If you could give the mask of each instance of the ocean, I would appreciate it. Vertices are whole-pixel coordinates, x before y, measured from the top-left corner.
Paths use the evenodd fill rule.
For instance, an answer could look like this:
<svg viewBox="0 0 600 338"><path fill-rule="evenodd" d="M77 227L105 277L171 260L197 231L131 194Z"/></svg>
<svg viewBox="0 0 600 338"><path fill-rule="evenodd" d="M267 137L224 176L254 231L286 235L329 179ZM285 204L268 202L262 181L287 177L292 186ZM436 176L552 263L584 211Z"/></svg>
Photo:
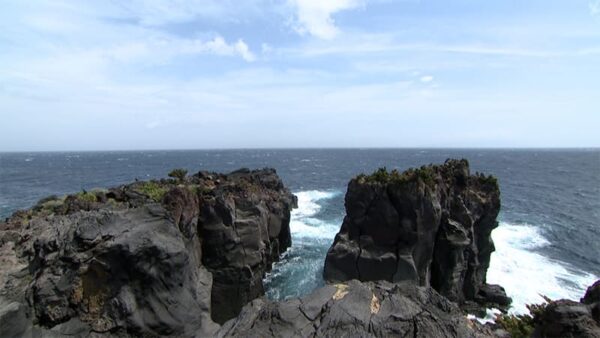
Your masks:
<svg viewBox="0 0 600 338"><path fill-rule="evenodd" d="M554 299L563 298L580 299L588 285L600 277L600 149L557 150L547 149L514 150L454 149L279 149L275 150L226 150L89 152L0 153L0 218L7 217L16 210L30 207L43 197L53 194L59 195L99 187L109 187L132 181L164 177L173 168L186 168L191 173L201 170L228 172L243 167L253 168L274 167L286 185L298 196L299 207L292 212L291 228L293 244L266 277L267 296L273 299L283 299L303 295L323 284L322 271L325 255L344 217L344 198L347 182L355 175L382 167L402 170L431 163L442 163L448 158L465 158L470 161L472 172L478 171L498 176L503 206L499 218L500 226L492 233L496 247L488 274L488 282L502 284L513 301L512 313L526 312L525 304L541 302L544 295Z"/></svg>

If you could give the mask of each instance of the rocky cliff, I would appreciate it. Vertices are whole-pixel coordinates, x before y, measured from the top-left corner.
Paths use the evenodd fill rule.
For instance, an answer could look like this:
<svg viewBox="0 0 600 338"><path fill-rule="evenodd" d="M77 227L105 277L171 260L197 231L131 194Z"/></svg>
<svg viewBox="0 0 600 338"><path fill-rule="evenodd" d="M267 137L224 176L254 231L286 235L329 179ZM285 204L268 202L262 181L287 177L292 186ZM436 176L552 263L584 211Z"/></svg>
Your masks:
<svg viewBox="0 0 600 338"><path fill-rule="evenodd" d="M135 183L111 189L80 193L61 198L53 197L42 200L33 209L17 212L0 225L0 323L3 337L40 335L49 336L211 336L222 322L237 315L243 305L264 293L262 278L271 265L290 244L289 218L296 199L283 185L273 169L253 171L244 169L227 175L202 172L190 177Z"/></svg>
<svg viewBox="0 0 600 338"><path fill-rule="evenodd" d="M290 211L297 200L283 185L274 170L240 170L227 175L201 172L187 178L183 172L174 173L172 179L133 183L109 189L43 199L30 210L18 211L0 225L0 337L289 337L378 337L382 336L443 337L492 337L523 336L523 330L536 337L600 337L600 281L591 287L580 302L561 300L540 307L529 318L507 316L509 325L482 325L468 319L459 306L474 300L482 303L509 304L502 287L485 284L485 276L493 246L490 236L500 205L498 185L493 178L470 174L466 160L399 173L381 170L370 176L361 175L350 182L346 202L347 216L326 260L325 277L334 282L300 298L275 303L264 298L263 275L290 244Z"/></svg>
<svg viewBox="0 0 600 338"><path fill-rule="evenodd" d="M380 170L369 176L361 175L350 181L345 199L346 216L333 244L327 254L324 271L325 280L335 282L357 279L364 281L386 280L392 282L409 281L421 286L430 286L449 299L464 305L474 301L481 303L491 302L504 307L511 303L500 286L486 285L486 273L494 247L491 235L492 230L497 227L496 217L500 209L500 191L495 178L478 174L471 176L467 160L448 160L444 165L431 165L403 172Z"/></svg>

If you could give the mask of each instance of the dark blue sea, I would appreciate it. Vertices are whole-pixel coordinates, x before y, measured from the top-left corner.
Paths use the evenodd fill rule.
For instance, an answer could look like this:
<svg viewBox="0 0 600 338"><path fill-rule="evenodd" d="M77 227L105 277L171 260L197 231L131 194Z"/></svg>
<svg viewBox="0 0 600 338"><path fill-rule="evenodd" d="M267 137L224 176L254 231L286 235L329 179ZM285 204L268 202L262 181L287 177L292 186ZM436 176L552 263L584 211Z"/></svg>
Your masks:
<svg viewBox="0 0 600 338"><path fill-rule="evenodd" d="M240 150L97 152L0 153L0 217L6 217L16 210L29 207L46 195L71 193L90 188L114 186L134 180L165 177L172 168L184 167L193 172L204 170L227 172L243 167L255 168L274 167L287 185L299 198L299 208L294 210L291 224L293 245L266 278L269 298L280 299L306 294L323 283L321 276L325 254L339 228L344 215L343 200L347 182L358 173L369 172L381 167L402 169L432 163L441 163L448 158L468 158L473 170L496 175L499 179L502 196L502 209L499 217L500 225L493 234L497 250L493 255L487 281L502 284L514 299L514 312L523 312L525 303L541 302L540 293L552 298L580 298L587 286L600 276L600 149L561 150L354 149L308 149L304 150Z"/></svg>

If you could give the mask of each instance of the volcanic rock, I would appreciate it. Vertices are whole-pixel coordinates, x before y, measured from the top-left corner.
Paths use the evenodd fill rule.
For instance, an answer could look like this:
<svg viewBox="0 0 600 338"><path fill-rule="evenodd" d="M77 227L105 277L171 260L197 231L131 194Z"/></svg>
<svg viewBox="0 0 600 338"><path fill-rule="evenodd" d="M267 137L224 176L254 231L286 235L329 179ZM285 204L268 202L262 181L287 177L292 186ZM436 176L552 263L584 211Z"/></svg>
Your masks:
<svg viewBox="0 0 600 338"><path fill-rule="evenodd" d="M573 338L577 337L586 338L600 338L600 279L588 288L586 293L580 302L563 299L551 302L544 306L541 310L534 314L535 329L532 336L534 337L563 338Z"/></svg>
<svg viewBox="0 0 600 338"><path fill-rule="evenodd" d="M396 170L389 173L383 168L369 176L360 175L350 181L345 199L346 216L333 244L327 254L324 271L325 280L336 282L358 279L362 281L386 280L392 282L409 281L421 286L430 286L449 299L462 304L468 301L489 302L506 307L511 301L500 286L486 286L486 274L494 247L491 235L492 230L498 226L496 218L500 209L500 193L496 178L479 174L471 175L467 160L448 160L442 165L430 165L400 173Z"/></svg>
<svg viewBox="0 0 600 338"><path fill-rule="evenodd" d="M17 212L0 227L0 336L171 336L210 336L219 328L218 322L234 317L245 303L264 294L262 279L271 265L290 244L289 222L291 209L296 203L295 197L284 187L273 169L255 171L243 170L229 174L203 173L181 180L165 180L134 183L107 190L80 193L62 198L54 197L43 200L30 210Z"/></svg>
<svg viewBox="0 0 600 338"><path fill-rule="evenodd" d="M254 300L243 309L238 317L225 323L217 333L216 337L409 337L493 337L491 332L466 318L456 304L443 297L431 288L419 287L411 283L393 284L385 281L371 282L361 282L354 280L345 283L326 285L307 296L284 301L279 303L260 298Z"/></svg>

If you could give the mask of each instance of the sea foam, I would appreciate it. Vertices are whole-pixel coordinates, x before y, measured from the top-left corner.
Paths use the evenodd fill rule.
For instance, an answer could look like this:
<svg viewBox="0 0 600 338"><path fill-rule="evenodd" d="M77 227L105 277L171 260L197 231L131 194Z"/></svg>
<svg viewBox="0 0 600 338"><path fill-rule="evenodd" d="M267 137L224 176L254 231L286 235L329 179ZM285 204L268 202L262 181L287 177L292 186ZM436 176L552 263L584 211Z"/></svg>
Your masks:
<svg viewBox="0 0 600 338"><path fill-rule="evenodd" d="M271 272L267 273L265 279L266 293L269 298L279 300L287 299L304 295L323 285L322 270L326 253L340 227L341 220L326 221L319 218L319 214L323 207L324 203L340 194L340 191L324 191L312 190L310 191L302 191L293 193L298 197L298 207L291 212L290 228L292 237L292 245L282 256L279 262L274 263Z"/></svg>
<svg viewBox="0 0 600 338"><path fill-rule="evenodd" d="M312 190L310 191L303 191L294 193L298 199L298 208L292 210L291 214L290 229L293 238L308 238L333 239L338 231L340 224L327 222L315 217L323 207L318 203L330 199L340 194L338 191L324 191Z"/></svg>
<svg viewBox="0 0 600 338"><path fill-rule="evenodd" d="M487 273L487 282L495 284L500 284L505 288L508 295L513 298L511 313L523 314L528 312L525 304L543 303L544 301L541 295L554 299L566 298L576 300L583 296L587 287L598 278L594 275L578 270L565 263L550 259L536 251L551 243L541 234L539 228L525 224L512 224L501 222L499 227L492 232L492 236L496 249L491 258L490 266Z"/></svg>

